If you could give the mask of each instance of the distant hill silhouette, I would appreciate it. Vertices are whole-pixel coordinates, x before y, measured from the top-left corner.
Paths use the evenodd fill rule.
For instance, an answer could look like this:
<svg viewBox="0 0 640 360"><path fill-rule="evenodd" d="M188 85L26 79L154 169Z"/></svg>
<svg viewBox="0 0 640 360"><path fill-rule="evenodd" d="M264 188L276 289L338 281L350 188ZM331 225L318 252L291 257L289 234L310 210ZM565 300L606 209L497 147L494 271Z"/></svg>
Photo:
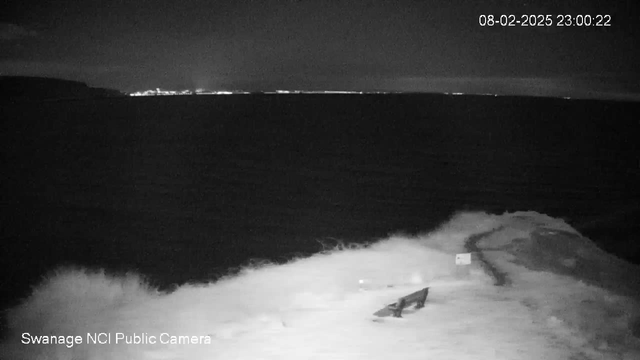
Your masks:
<svg viewBox="0 0 640 360"><path fill-rule="evenodd" d="M0 76L0 102L29 101L68 99L84 99L125 96L125 94L117 90L102 88L92 88L81 82L50 78L18 76Z"/></svg>

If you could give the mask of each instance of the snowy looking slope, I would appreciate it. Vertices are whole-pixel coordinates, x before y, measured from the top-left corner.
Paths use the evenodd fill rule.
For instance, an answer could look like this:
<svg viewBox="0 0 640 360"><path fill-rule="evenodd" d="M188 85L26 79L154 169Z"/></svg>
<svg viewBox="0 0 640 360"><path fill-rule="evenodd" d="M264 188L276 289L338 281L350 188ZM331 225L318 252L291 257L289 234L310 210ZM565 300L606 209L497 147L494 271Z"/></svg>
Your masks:
<svg viewBox="0 0 640 360"><path fill-rule="evenodd" d="M417 236L395 236L364 246L344 246L282 265L268 264L251 267L208 284L186 284L167 294L157 292L136 275L114 277L82 269L57 270L34 289L34 293L19 306L7 312L9 334L0 345L4 359L428 359L640 359L639 285L634 282L638 268L603 252L564 222L533 212L499 214L461 213L433 232ZM425 286L431 287L425 308L398 319L389 317L375 322L372 314L386 304ZM474 249L472 264L467 268L455 267L455 254L465 252ZM33 345L36 339L64 344ZM367 289L359 289L360 279L366 279ZM87 344L97 338L104 344Z"/></svg>

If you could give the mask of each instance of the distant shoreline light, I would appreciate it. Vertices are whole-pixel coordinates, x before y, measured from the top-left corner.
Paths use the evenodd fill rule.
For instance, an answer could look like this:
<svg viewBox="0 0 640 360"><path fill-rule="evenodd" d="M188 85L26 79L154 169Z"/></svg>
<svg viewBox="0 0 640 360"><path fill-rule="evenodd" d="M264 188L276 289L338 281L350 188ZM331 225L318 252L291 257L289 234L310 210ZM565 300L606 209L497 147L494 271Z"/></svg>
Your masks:
<svg viewBox="0 0 640 360"><path fill-rule="evenodd" d="M246 94L250 95L254 94L402 94L406 92L390 91L357 91L335 90L284 90L262 91L247 91L235 90L231 91L225 90L209 90L205 89L187 90L165 90L157 88L153 90L147 90L130 93L127 95L136 97L141 96L173 96L196 95L233 95ZM467 95L474 96L491 96L495 97L504 96L511 96L506 94L484 93L443 92L437 92L435 93L451 96L463 96ZM575 99L573 96L549 96L552 98L560 98L566 100L571 100ZM527 96L525 95L510 95L513 96Z"/></svg>
<svg viewBox="0 0 640 360"><path fill-rule="evenodd" d="M192 95L218 95L241 94L247 94L250 92L238 91L212 91L203 89L189 90L165 90L158 88L152 90L147 90L130 93L127 95L132 96L169 96Z"/></svg>
<svg viewBox="0 0 640 360"><path fill-rule="evenodd" d="M203 89L189 90L165 90L158 88L154 89L134 92L127 95L132 96L169 96L192 95L219 95L252 94L260 93L263 94L389 94L395 92L383 91L353 91L331 90L285 90L263 91L247 92L249 91L215 91Z"/></svg>

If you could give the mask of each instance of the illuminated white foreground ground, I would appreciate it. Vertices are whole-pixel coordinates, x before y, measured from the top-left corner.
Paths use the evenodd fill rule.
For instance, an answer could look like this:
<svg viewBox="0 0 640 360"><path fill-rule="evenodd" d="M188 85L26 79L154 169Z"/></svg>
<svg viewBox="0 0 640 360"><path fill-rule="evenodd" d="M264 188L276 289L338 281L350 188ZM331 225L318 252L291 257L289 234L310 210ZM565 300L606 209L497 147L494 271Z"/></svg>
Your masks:
<svg viewBox="0 0 640 360"><path fill-rule="evenodd" d="M413 237L396 236L359 248L336 249L285 264L250 268L211 284L185 285L166 295L147 288L135 275L116 279L79 270L60 272L38 286L30 298L8 314L11 334L0 346L4 359L307 359L626 359L640 359L640 342L636 337L639 313L633 285L630 281L639 269L602 252L562 221L534 213L513 213L496 216L481 213L461 214L429 234ZM425 308L399 318L375 318L372 314L386 304L425 286L431 287ZM476 243L482 251L476 254L468 273L454 264L454 254L465 252L465 243L473 234L486 234ZM496 270L507 279L505 286L494 286ZM368 290L359 289L358 279L371 279ZM33 345L34 340L60 342L65 344ZM98 334L104 344L86 344ZM491 265L483 267L481 256ZM59 336L76 336L73 341ZM190 343L164 344L171 341ZM139 344L125 343L135 339Z"/></svg>

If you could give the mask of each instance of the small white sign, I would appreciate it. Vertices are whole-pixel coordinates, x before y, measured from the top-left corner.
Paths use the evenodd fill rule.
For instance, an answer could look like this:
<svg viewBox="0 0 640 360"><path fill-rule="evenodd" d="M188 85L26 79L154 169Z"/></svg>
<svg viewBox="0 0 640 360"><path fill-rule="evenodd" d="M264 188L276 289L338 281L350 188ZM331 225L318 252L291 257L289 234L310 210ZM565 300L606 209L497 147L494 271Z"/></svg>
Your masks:
<svg viewBox="0 0 640 360"><path fill-rule="evenodd" d="M369 279L360 279L359 282L359 290L362 291L371 289L372 285L372 281Z"/></svg>
<svg viewBox="0 0 640 360"><path fill-rule="evenodd" d="M456 265L470 265L471 263L471 253L463 253L461 254L456 254L456 259L455 257Z"/></svg>

